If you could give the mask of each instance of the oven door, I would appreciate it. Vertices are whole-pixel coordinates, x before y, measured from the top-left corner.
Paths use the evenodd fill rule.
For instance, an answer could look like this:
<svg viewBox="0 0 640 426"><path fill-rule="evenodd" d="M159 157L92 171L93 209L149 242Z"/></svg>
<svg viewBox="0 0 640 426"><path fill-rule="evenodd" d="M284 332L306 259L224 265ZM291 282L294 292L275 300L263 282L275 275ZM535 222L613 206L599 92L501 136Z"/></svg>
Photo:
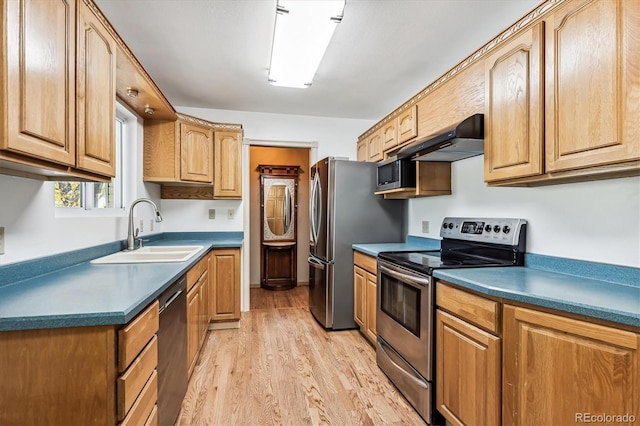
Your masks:
<svg viewBox="0 0 640 426"><path fill-rule="evenodd" d="M377 319L376 323L378 336L392 347L416 370L426 379L431 381L433 374L433 321L434 287L431 277L414 272L383 260L378 260L377 293Z"/></svg>

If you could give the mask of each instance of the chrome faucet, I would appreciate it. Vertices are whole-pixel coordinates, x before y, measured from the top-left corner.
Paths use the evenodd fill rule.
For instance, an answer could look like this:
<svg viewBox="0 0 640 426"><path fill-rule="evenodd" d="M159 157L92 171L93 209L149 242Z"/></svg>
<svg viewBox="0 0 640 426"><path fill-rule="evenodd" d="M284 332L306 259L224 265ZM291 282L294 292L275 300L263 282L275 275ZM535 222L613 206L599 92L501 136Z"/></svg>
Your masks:
<svg viewBox="0 0 640 426"><path fill-rule="evenodd" d="M139 198L132 202L129 212L128 230L127 243L127 251L135 250L135 241L139 231L137 227L134 234L133 214L134 208L138 203L144 202L149 203L153 208L156 216L155 221L160 223L163 219L158 209L156 204L150 199L146 198Z"/></svg>

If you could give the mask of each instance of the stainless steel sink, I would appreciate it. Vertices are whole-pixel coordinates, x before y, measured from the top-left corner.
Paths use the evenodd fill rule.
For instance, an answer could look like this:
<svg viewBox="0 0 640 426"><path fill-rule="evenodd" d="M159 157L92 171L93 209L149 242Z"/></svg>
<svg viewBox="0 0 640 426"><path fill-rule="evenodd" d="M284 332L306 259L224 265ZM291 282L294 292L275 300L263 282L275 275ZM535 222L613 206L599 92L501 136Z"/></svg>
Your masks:
<svg viewBox="0 0 640 426"><path fill-rule="evenodd" d="M205 247L203 246L150 246L131 251L123 251L111 254L91 261L92 264L108 264L131 263L148 263L171 262L180 262L188 260Z"/></svg>

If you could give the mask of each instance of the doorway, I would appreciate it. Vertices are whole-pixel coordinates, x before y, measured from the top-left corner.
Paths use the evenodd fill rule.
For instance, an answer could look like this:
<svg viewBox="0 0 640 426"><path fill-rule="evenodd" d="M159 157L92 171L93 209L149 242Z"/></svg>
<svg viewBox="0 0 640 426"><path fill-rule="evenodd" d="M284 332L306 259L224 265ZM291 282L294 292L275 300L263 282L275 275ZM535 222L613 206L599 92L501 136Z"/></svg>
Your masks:
<svg viewBox="0 0 640 426"><path fill-rule="evenodd" d="M297 285L308 285L309 227L309 192L310 148L297 148L251 145L249 149L250 197L249 201L250 219L249 252L250 264L250 288L260 287L261 278L261 242L262 238L260 223L261 218L260 209L260 174L257 165L266 164L289 166L299 166L298 203L297 214L298 218L297 247L296 251Z"/></svg>

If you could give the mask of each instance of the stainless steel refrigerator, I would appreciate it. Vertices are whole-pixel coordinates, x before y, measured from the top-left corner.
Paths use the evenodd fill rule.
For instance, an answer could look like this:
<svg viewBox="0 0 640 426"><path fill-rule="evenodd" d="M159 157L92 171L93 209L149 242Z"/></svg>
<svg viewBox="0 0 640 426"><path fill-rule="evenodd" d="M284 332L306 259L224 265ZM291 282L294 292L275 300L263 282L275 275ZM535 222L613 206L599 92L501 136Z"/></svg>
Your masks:
<svg viewBox="0 0 640 426"><path fill-rule="evenodd" d="M326 328L335 330L357 328L354 321L353 258L352 244L359 243L402 242L406 233L404 229L406 200L384 200L382 196L375 196L377 164L373 163L351 161L329 157L316 163L311 169L310 233L309 280L309 304L311 312L318 322Z"/></svg>

